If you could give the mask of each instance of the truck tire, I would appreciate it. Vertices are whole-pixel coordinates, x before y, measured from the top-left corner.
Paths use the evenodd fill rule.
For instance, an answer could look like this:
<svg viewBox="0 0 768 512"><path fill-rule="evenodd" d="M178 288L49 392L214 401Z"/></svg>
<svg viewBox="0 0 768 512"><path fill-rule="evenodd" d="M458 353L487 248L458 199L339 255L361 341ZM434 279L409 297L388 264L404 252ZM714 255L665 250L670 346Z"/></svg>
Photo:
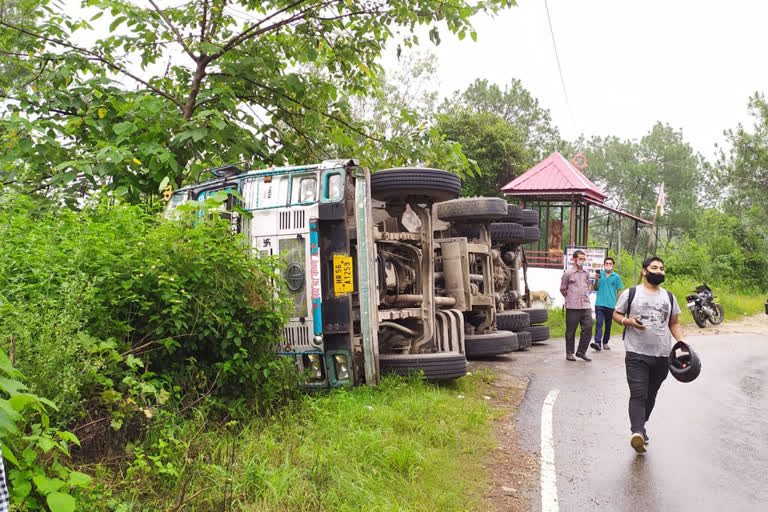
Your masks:
<svg viewBox="0 0 768 512"><path fill-rule="evenodd" d="M504 218L499 221L503 222L518 223L522 220L522 208L517 205L509 204L507 207L507 214Z"/></svg>
<svg viewBox="0 0 768 512"><path fill-rule="evenodd" d="M524 226L524 231L521 243L526 243L537 242L540 238L540 230L538 226Z"/></svg>
<svg viewBox="0 0 768 512"><path fill-rule="evenodd" d="M489 334L471 335L465 335L465 349L467 358L484 357L490 357L516 351L519 347L517 334L509 331L497 331Z"/></svg>
<svg viewBox="0 0 768 512"><path fill-rule="evenodd" d="M530 320L530 325L542 324L548 322L548 310L540 308L529 308L520 310L529 314Z"/></svg>
<svg viewBox="0 0 768 512"><path fill-rule="evenodd" d="M521 209L521 220L518 222L524 226L539 226L539 215L537 211L528 209Z"/></svg>
<svg viewBox="0 0 768 512"><path fill-rule="evenodd" d="M492 197L476 197L472 198L463 198L451 200L439 203L435 205L436 214L439 219L448 222L474 222L476 223L493 221L504 217L507 212L507 204L504 199Z"/></svg>
<svg viewBox="0 0 768 512"><path fill-rule="evenodd" d="M524 234L523 226L517 223L497 222L489 224L490 235L493 242L498 242L505 243L512 240L520 239Z"/></svg>
<svg viewBox="0 0 768 512"><path fill-rule="evenodd" d="M404 376L422 372L424 379L431 381L437 381L455 379L465 376L467 371L466 359L464 355L453 352L446 353L422 354L382 354L378 357L382 374L392 373Z"/></svg>
<svg viewBox="0 0 768 512"><path fill-rule="evenodd" d="M530 332L526 331L518 331L517 333L519 344L518 350L524 350L532 346L532 341Z"/></svg>
<svg viewBox="0 0 768 512"><path fill-rule="evenodd" d="M549 326L545 325L534 325L525 329L525 331L529 332L531 336L531 340L534 344L548 340L550 336L550 331Z"/></svg>
<svg viewBox="0 0 768 512"><path fill-rule="evenodd" d="M419 200L425 199L434 202L444 201L457 198L461 190L461 181L458 175L443 170L424 168L393 168L379 171L371 174L371 194L373 198L384 202L391 201L405 202L409 197Z"/></svg>
<svg viewBox="0 0 768 512"><path fill-rule="evenodd" d="M520 331L531 325L531 319L526 311L511 310L509 311L504 311L496 313L496 324L498 329L512 331Z"/></svg>

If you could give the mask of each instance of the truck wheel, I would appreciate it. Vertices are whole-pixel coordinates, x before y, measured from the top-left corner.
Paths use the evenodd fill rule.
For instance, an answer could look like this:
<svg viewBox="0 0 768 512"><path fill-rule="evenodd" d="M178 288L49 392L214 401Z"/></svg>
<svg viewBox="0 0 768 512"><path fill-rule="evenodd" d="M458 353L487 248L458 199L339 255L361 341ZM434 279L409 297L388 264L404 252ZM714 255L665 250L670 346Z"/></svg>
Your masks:
<svg viewBox="0 0 768 512"><path fill-rule="evenodd" d="M529 314L530 320L531 325L547 323L548 319L548 310L539 308L529 308L520 310Z"/></svg>
<svg viewBox="0 0 768 512"><path fill-rule="evenodd" d="M517 334L509 331L497 331L489 334L471 335L465 335L465 349L467 358L480 357L490 357L515 351L519 348L519 344Z"/></svg>
<svg viewBox="0 0 768 512"><path fill-rule="evenodd" d="M504 199L491 197L476 197L474 198L461 198L439 203L435 205L436 214L439 219L448 222L487 222L503 218L507 213L507 204Z"/></svg>
<svg viewBox="0 0 768 512"><path fill-rule="evenodd" d="M500 220L501 222L518 223L522 220L522 208L517 205L509 204L508 207L507 214L504 218Z"/></svg>
<svg viewBox="0 0 768 512"><path fill-rule="evenodd" d="M513 331L519 331L530 326L531 320L527 312L515 310L511 310L509 311L504 311L496 313L496 322L498 329Z"/></svg>
<svg viewBox="0 0 768 512"><path fill-rule="evenodd" d="M518 331L517 333L519 344L518 350L524 350L532 346L532 341L530 332L526 331Z"/></svg>
<svg viewBox="0 0 768 512"><path fill-rule="evenodd" d="M525 243L536 242L540 239L540 231L539 227L535 226L524 226L524 231L521 243Z"/></svg>
<svg viewBox="0 0 768 512"><path fill-rule="evenodd" d="M537 211L528 209L521 209L521 219L519 222L524 226L539 226L539 215Z"/></svg>
<svg viewBox="0 0 768 512"><path fill-rule="evenodd" d="M550 331L549 326L545 325L534 325L525 329L525 331L529 332L531 336L532 343L536 343L545 341L549 339L550 335Z"/></svg>
<svg viewBox="0 0 768 512"><path fill-rule="evenodd" d="M405 376L416 373L423 372L424 379L431 381L449 380L465 376L467 371L466 357L462 354L451 352L447 353L421 354L382 354L378 357L382 374L391 373Z"/></svg>
<svg viewBox="0 0 768 512"><path fill-rule="evenodd" d="M493 242L499 242L504 243L513 240L520 239L524 233L523 226L517 223L497 222L489 224L490 235Z"/></svg>
<svg viewBox="0 0 768 512"><path fill-rule="evenodd" d="M407 198L412 198L418 200L426 200L434 202L444 201L457 198L461 190L461 180L458 175L444 170L424 168L394 168L379 171L371 174L371 194L373 198L382 201L396 201L406 202Z"/></svg>

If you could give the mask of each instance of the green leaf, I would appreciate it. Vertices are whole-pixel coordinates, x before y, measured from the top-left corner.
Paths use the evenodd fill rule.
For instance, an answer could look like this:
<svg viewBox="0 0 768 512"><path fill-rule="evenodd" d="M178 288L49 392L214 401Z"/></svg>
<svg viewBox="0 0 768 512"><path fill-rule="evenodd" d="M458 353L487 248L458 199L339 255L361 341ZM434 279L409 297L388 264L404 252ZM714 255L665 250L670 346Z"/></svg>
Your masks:
<svg viewBox="0 0 768 512"><path fill-rule="evenodd" d="M16 502L21 502L31 492L32 486L31 482L28 480L14 480L11 489L11 493L14 498ZM8 457L4 451L4 457Z"/></svg>
<svg viewBox="0 0 768 512"><path fill-rule="evenodd" d="M46 501L52 512L74 512L76 503L74 498L71 495L59 492L53 492L46 497Z"/></svg>
<svg viewBox="0 0 768 512"><path fill-rule="evenodd" d="M162 192L167 186L170 181L170 178L167 176L165 176L161 182L158 188L158 190Z"/></svg>
<svg viewBox="0 0 768 512"><path fill-rule="evenodd" d="M70 485L81 487L87 487L91 483L92 479L89 475L80 472L74 471L69 474L69 481Z"/></svg>
<svg viewBox="0 0 768 512"><path fill-rule="evenodd" d="M34 484L40 492L45 495L58 491L61 487L65 485L65 482L57 478L49 478L43 475L37 475L33 477Z"/></svg>
<svg viewBox="0 0 768 512"><path fill-rule="evenodd" d="M28 389L23 383L16 380L10 379L4 377L0 377L0 389L13 396L21 391Z"/></svg>
<svg viewBox="0 0 768 512"><path fill-rule="evenodd" d="M122 23L126 21L126 17L124 16L119 16L113 20L109 27L109 32L114 32L117 27L118 26Z"/></svg>
<svg viewBox="0 0 768 512"><path fill-rule="evenodd" d="M114 133L120 136L129 135L135 133L138 129L135 124L129 121L124 122L115 124L113 128Z"/></svg>

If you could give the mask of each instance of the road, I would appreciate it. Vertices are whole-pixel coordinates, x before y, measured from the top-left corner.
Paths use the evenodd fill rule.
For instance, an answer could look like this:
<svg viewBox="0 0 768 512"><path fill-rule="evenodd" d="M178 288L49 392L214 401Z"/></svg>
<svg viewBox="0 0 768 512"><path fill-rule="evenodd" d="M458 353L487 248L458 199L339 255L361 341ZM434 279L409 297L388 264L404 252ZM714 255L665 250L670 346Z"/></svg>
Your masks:
<svg viewBox="0 0 768 512"><path fill-rule="evenodd" d="M624 370L624 350L620 339L612 339L613 350L596 353L590 349L591 363L565 361L564 339L552 339L525 352L481 363L511 375L531 379L517 418L517 427L524 450L541 454L542 411L546 398L554 390L560 391L551 407L555 478L532 501L534 511L682 511L711 512L760 511L768 509L768 327L735 327L688 332L687 339L702 359L702 373L695 382L683 384L670 377L663 383L653 414L647 426L650 443L646 455L637 455L629 444L630 432L627 412L628 392Z"/></svg>

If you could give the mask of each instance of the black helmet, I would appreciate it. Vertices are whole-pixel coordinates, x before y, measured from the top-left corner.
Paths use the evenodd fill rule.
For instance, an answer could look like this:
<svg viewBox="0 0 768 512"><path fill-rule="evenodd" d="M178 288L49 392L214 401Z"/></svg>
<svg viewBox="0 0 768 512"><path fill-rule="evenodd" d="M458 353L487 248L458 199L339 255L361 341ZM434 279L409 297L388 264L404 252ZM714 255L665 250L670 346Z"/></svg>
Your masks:
<svg viewBox="0 0 768 512"><path fill-rule="evenodd" d="M673 377L682 382L690 382L694 380L699 376L701 369L701 362L697 355L690 346L683 342L679 341L672 347L668 359L669 370ZM688 350L679 356L675 354L677 349Z"/></svg>

